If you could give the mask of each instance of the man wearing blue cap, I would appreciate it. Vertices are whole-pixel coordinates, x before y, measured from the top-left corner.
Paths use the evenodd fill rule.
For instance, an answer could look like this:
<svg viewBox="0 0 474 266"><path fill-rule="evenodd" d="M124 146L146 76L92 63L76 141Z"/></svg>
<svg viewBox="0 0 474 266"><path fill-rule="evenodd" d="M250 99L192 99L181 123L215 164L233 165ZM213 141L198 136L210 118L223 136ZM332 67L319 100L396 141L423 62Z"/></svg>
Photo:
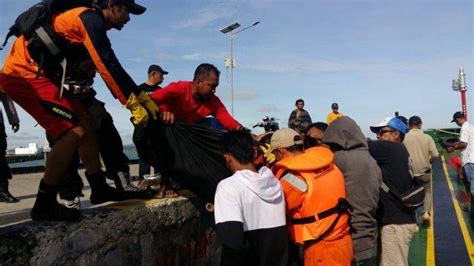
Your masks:
<svg viewBox="0 0 474 266"><path fill-rule="evenodd" d="M373 158L376 160L382 171L382 180L390 189L400 194L405 192L412 188L412 176L410 172L410 159L409 154L406 148L402 143L408 130L408 126L396 117L390 117L384 119L380 124L370 127L370 130L377 135L378 141L368 141L369 151ZM377 211L378 221L380 227L381 243L380 265L408 265L408 253L411 239L417 228L415 215L414 211L403 207L394 196L380 189L380 198L379 207Z"/></svg>

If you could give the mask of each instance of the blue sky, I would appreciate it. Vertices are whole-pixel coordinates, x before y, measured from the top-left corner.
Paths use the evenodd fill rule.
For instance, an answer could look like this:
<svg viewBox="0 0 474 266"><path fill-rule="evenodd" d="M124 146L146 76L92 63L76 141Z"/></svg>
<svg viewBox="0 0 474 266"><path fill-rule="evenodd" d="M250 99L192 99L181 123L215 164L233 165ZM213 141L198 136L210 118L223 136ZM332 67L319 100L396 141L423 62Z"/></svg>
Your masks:
<svg viewBox="0 0 474 266"><path fill-rule="evenodd" d="M468 113L473 103L471 90L473 86L473 2L468 0L379 0L375 1L339 0L311 1L291 0L232 0L209 1L205 0L135 0L148 8L142 16L131 16L131 21L120 31L113 30L108 33L114 50L124 67L138 84L145 82L147 65L159 64L169 72L163 84L180 80L191 80L196 66L204 62L212 63L221 70L221 78L217 93L230 110L230 71L224 67L224 59L230 55L230 40L218 30L233 22L239 22L244 27L258 21L258 25L236 35L234 42L234 55L236 62L234 73L234 116L249 128L267 115L278 118L281 126L285 126L296 99L303 98L313 121L325 121L332 102L339 102L340 111L356 120L367 135L372 136L368 128L397 111L406 116L419 115L423 120L425 128L452 127L449 122L454 111L460 110L460 94L450 88L452 79L457 78L459 66L464 65L468 87ZM131 143L132 126L129 121L129 113L110 94L101 79L97 76L95 85L100 99L105 102L125 143ZM36 141L41 147L44 141L43 130L21 109L21 128L17 135L8 130L10 148ZM17 15L39 0L0 0L0 34L2 40ZM0 62L4 61L6 51L0 51Z"/></svg>

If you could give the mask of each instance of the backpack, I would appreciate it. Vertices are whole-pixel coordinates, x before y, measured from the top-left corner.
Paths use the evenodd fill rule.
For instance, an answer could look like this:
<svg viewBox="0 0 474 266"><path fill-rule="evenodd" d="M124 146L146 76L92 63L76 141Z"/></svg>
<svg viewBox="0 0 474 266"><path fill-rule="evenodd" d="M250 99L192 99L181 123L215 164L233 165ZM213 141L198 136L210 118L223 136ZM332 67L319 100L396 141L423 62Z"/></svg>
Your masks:
<svg viewBox="0 0 474 266"><path fill-rule="evenodd" d="M39 75L43 69L45 74L55 83L61 83L60 88L63 88L66 65L65 57L73 49L68 41L55 32L51 26L51 22L53 15L78 7L92 7L94 0L43 0L22 13L17 17L14 24L10 27L3 44L0 48L2 51L11 36L20 37L22 34L28 42L27 49L33 59L39 66L37 74Z"/></svg>

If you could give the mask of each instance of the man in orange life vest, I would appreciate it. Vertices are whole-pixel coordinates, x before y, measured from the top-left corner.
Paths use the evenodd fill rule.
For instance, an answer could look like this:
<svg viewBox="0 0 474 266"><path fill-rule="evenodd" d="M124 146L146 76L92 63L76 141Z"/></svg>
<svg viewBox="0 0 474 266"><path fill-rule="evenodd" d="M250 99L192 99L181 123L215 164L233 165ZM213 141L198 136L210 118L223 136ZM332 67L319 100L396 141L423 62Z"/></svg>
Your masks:
<svg viewBox="0 0 474 266"><path fill-rule="evenodd" d="M333 153L325 147L315 147L304 151L300 135L292 129L285 128L276 131L271 138L271 151L276 155L276 162L272 169L275 175L279 179L284 190L289 233L291 238L296 244L303 245L304 249L304 265L350 265L353 257L352 242L349 232L348 211L350 207L347 203L343 175L333 163Z"/></svg>

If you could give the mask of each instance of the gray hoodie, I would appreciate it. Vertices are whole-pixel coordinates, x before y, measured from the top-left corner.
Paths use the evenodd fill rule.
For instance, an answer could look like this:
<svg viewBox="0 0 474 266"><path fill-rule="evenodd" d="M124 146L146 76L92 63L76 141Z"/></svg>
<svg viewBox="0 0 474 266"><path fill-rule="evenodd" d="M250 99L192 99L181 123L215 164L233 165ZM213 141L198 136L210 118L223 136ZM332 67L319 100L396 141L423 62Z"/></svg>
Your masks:
<svg viewBox="0 0 474 266"><path fill-rule="evenodd" d="M357 123L349 117L345 116L334 121L327 129L323 138L323 143L328 144L335 155L334 162L344 175L347 198L354 209L351 215L351 234L353 241L354 254L356 262L376 256L376 245L377 232L376 211L379 199L379 191L382 176L381 171L377 163L371 156L368 151L367 140Z"/></svg>

